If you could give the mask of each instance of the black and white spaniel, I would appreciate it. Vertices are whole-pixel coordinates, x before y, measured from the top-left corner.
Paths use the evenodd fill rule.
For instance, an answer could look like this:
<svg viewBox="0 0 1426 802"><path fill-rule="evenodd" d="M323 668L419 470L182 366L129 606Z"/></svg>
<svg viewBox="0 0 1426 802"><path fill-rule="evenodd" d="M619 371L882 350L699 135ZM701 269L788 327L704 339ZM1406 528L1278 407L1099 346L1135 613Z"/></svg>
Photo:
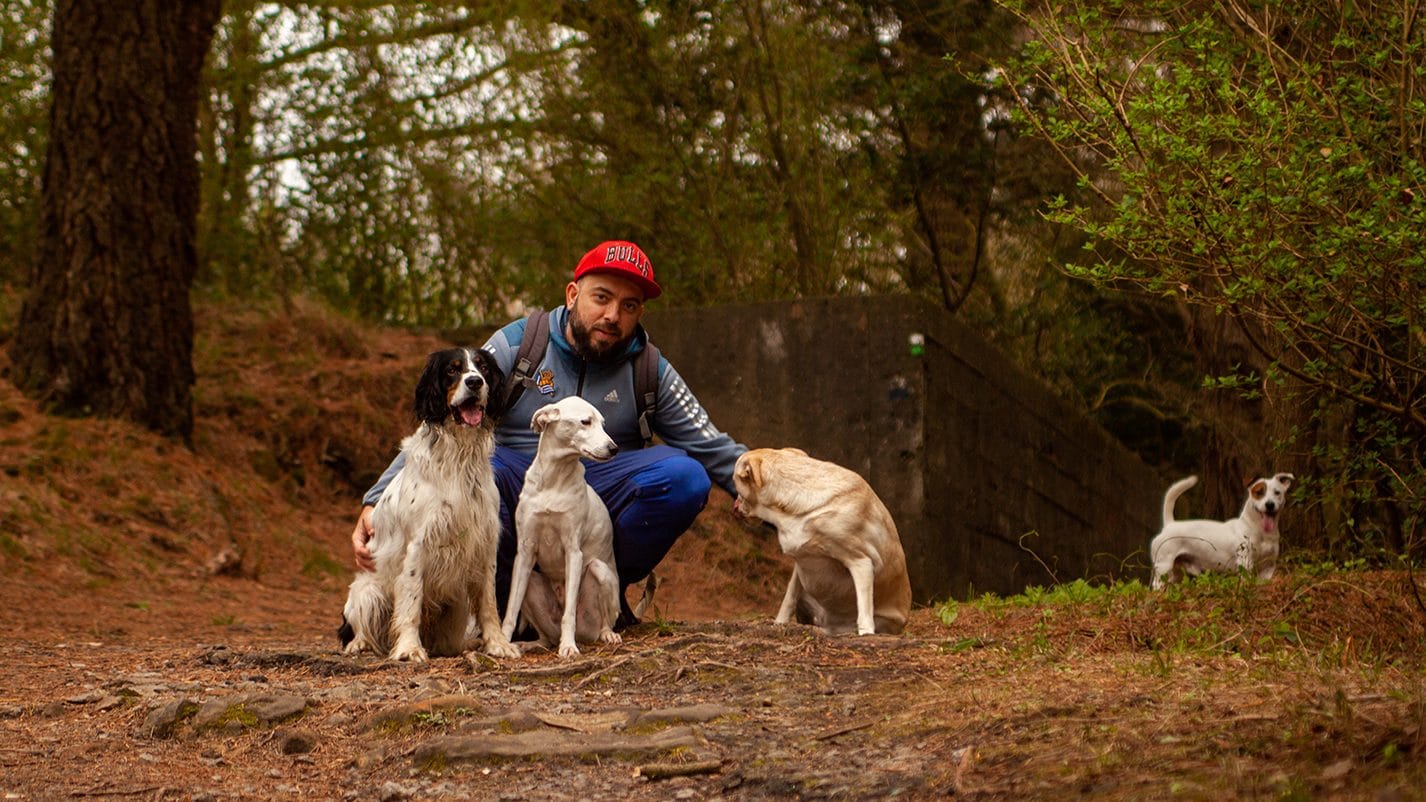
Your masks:
<svg viewBox="0 0 1426 802"><path fill-rule="evenodd" d="M360 572L350 586L339 637L348 655L368 649L396 660L425 661L429 655L457 655L463 651L469 618L474 611L488 655L516 658L521 653L504 637L495 598L495 560L500 531L499 499L491 468L494 423L485 410L504 377L486 352L471 348L453 348L432 353L416 388L414 408L420 427L401 442L406 463L388 486L372 513L373 534L368 544L377 566L375 572Z"/></svg>

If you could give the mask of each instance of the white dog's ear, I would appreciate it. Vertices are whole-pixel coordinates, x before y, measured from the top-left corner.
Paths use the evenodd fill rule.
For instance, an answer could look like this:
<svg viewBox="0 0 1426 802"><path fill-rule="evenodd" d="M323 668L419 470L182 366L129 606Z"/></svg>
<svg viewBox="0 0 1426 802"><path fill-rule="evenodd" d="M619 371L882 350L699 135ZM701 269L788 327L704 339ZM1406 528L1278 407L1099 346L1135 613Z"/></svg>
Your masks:
<svg viewBox="0 0 1426 802"><path fill-rule="evenodd" d="M1288 473L1282 473L1275 475L1274 479L1285 488L1290 487L1295 480L1295 475Z"/></svg>
<svg viewBox="0 0 1426 802"><path fill-rule="evenodd" d="M762 456L749 452L739 459L736 469L736 476L754 488L760 487L762 483Z"/></svg>
<svg viewBox="0 0 1426 802"><path fill-rule="evenodd" d="M1250 486L1249 491L1250 495L1255 499L1260 499L1265 495L1267 488L1266 480L1259 479Z"/></svg>
<svg viewBox="0 0 1426 802"><path fill-rule="evenodd" d="M560 419L560 411L552 404L541 408L534 413L531 418L531 430L537 433L542 433L545 428L549 425L556 422Z"/></svg>

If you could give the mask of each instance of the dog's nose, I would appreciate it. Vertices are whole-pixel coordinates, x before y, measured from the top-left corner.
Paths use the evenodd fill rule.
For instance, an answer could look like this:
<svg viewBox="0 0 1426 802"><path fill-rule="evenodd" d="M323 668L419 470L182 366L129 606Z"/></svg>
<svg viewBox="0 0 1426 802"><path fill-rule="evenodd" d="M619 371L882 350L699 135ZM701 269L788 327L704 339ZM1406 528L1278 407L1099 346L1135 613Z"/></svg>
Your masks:
<svg viewBox="0 0 1426 802"><path fill-rule="evenodd" d="M1265 505L1266 512L1270 513L1275 513L1277 504L1273 501L1268 501Z"/></svg>
<svg viewBox="0 0 1426 802"><path fill-rule="evenodd" d="M484 382L483 378L476 373L465 378L464 382L468 389L475 390L482 386Z"/></svg>
<svg viewBox="0 0 1426 802"><path fill-rule="evenodd" d="M611 442L610 444L609 451L611 457L619 453L619 447L615 444Z"/></svg>

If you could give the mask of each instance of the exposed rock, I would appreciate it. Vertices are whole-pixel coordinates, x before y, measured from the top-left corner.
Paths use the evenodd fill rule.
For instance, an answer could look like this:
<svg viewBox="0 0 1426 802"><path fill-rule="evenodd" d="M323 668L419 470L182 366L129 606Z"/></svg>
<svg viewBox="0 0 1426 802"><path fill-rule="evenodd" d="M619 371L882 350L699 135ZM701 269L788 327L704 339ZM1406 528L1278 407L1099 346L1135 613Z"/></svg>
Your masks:
<svg viewBox="0 0 1426 802"><path fill-rule="evenodd" d="M541 715L525 708L514 708L507 711L472 722L472 727L478 729L487 729L507 734L530 731L546 726Z"/></svg>
<svg viewBox="0 0 1426 802"><path fill-rule="evenodd" d="M477 699L466 695L448 694L432 697L380 711L369 720L367 727L373 730L384 731L431 723L436 720L447 720L455 717L479 715L484 709L484 704Z"/></svg>
<svg viewBox="0 0 1426 802"><path fill-rule="evenodd" d="M691 723L701 723L711 721L721 717L738 713L734 709L715 704L707 703L681 707L658 709L644 712L631 716L626 726L627 730L666 724Z"/></svg>
<svg viewBox="0 0 1426 802"><path fill-rule="evenodd" d="M101 712L124 706L130 700L135 697L125 695L106 695L95 706L96 711Z"/></svg>
<svg viewBox="0 0 1426 802"><path fill-rule="evenodd" d="M297 755L309 753L315 748L318 738L316 734L308 731L291 730L277 733L277 738L280 750L283 754L292 755Z"/></svg>
<svg viewBox="0 0 1426 802"><path fill-rule="evenodd" d="M186 698L180 698L159 706L150 711L140 728L140 736L163 739L173 736L179 723L193 716L199 709L198 704Z"/></svg>
<svg viewBox="0 0 1426 802"><path fill-rule="evenodd" d="M589 733L596 732L607 732L626 727L629 721L640 715L642 711L615 710L588 713L570 713L566 714L542 713L535 714L539 721L546 725L557 728Z"/></svg>
<svg viewBox="0 0 1426 802"><path fill-rule="evenodd" d="M228 665L233 663L240 657L225 645L220 644L214 646L205 653L202 658L203 662L212 665Z"/></svg>
<svg viewBox="0 0 1426 802"><path fill-rule="evenodd" d="M380 788L378 797L381 802L395 802L412 798L421 791L418 787L411 785L404 785L388 781Z"/></svg>
<svg viewBox="0 0 1426 802"><path fill-rule="evenodd" d="M634 760L667 754L675 750L694 748L699 744L699 738L692 727L675 727L646 736L605 733L584 733L564 731L540 730L510 735L449 736L435 739L419 746L414 753L414 763L421 768L436 770L455 764L476 764L533 758L572 758L586 760L613 758Z"/></svg>
<svg viewBox="0 0 1426 802"><path fill-rule="evenodd" d="M201 693L204 689L202 685L197 683L176 681L161 674L149 672L142 672L116 677L104 683L104 688L120 695L138 698L155 698L180 693Z"/></svg>
<svg viewBox="0 0 1426 802"><path fill-rule="evenodd" d="M234 733L260 726L268 726L296 718L306 711L307 699L289 694L256 694L214 699L202 704L194 717L194 728L198 731L220 730Z"/></svg>

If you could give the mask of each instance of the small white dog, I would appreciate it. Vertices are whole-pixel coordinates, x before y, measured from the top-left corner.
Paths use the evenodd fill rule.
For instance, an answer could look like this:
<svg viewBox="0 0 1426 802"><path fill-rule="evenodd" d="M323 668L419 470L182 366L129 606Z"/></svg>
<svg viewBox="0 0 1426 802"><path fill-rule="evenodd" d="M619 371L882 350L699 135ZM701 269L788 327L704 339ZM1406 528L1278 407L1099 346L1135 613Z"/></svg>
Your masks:
<svg viewBox="0 0 1426 802"><path fill-rule="evenodd" d="M414 408L421 425L401 443L407 460L372 512L373 534L370 545L376 565L375 572L360 572L351 584L338 637L346 654L370 650L394 660L426 661L429 654L452 656L464 651L467 627L477 623L488 655L516 658L520 653L502 633L494 591L496 551L500 532L499 501L490 460L494 445L492 420L484 413L493 389L504 378L490 357L479 349L453 348L431 354L416 390Z"/></svg>
<svg viewBox="0 0 1426 802"><path fill-rule="evenodd" d="M1178 498L1197 483L1197 476L1191 476L1174 483L1166 493L1163 504L1163 530L1151 540L1152 587L1157 589L1186 575L1195 576L1206 571L1222 571L1247 570L1261 580L1269 579L1274 573L1280 546L1277 517L1287 501L1287 493L1295 478L1291 473L1280 473L1268 478L1259 478L1249 486L1247 499L1239 517L1225 521L1196 519L1175 521L1173 509Z"/></svg>
<svg viewBox="0 0 1426 802"><path fill-rule="evenodd" d="M523 612L546 646L558 642L559 656L567 658L580 654L576 642L622 642L612 628L619 612L619 584L614 556L612 522L604 503L586 481L581 457L602 462L613 458L619 449L604 429L604 418L594 406L579 397L570 397L540 409L531 418L531 429L540 434L538 450L527 472L515 514L517 546L503 628L506 639L513 635L518 613ZM556 587L563 585L563 601ZM540 573L532 571L538 562Z"/></svg>
<svg viewBox="0 0 1426 802"><path fill-rule="evenodd" d="M813 624L829 634L900 634L904 629L912 599L904 552L891 514L866 481L856 473L833 463L814 459L798 448L750 450L738 458L733 472L737 494L733 510L740 515L759 519L775 526L782 551L794 558L794 569L774 623L787 624L795 615L799 623Z"/></svg>

